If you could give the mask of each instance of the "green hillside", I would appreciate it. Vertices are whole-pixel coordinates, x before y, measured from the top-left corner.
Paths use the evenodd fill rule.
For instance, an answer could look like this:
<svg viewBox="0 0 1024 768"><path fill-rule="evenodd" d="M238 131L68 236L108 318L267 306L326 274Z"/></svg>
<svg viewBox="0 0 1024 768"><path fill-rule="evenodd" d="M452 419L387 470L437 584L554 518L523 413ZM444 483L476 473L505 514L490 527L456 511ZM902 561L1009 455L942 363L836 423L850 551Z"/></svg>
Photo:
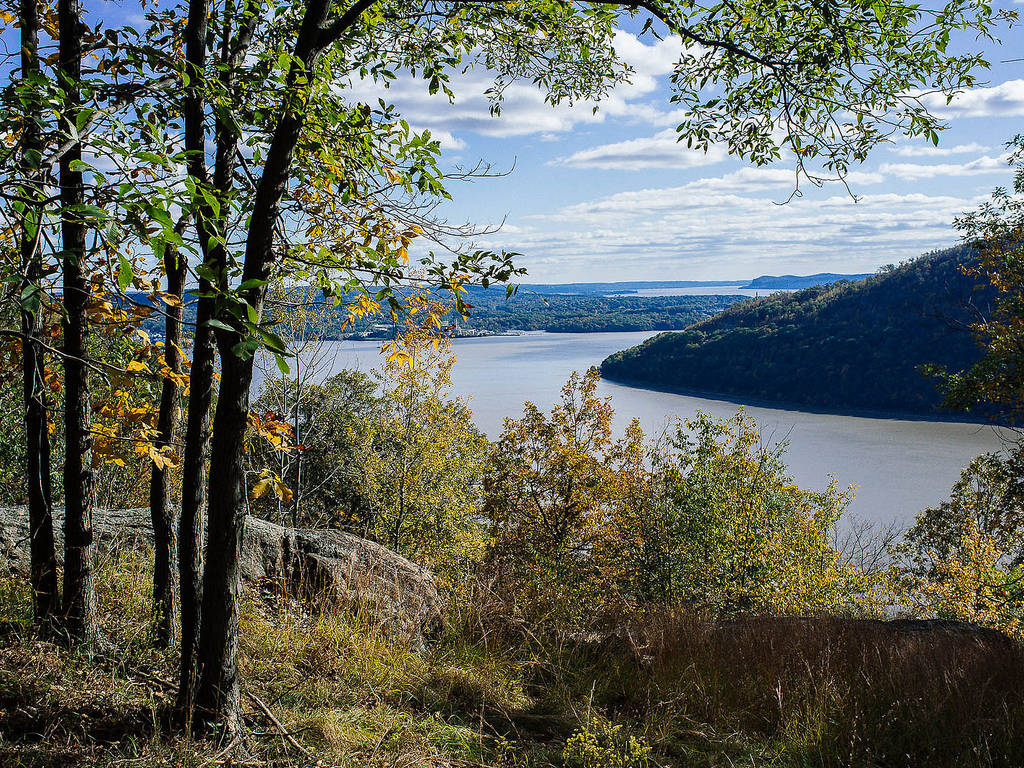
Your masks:
<svg viewBox="0 0 1024 768"><path fill-rule="evenodd" d="M686 389L839 410L880 410L929 415L940 411L940 396L933 381L920 374L919 365L932 362L957 371L975 362L980 354L973 336L962 328L989 300L988 292L976 290L973 280L962 273L961 266L975 257L966 247L929 254L859 281L838 283L741 302L682 331L661 334L638 346L612 355L602 363L602 372L608 379L657 387Z"/></svg>

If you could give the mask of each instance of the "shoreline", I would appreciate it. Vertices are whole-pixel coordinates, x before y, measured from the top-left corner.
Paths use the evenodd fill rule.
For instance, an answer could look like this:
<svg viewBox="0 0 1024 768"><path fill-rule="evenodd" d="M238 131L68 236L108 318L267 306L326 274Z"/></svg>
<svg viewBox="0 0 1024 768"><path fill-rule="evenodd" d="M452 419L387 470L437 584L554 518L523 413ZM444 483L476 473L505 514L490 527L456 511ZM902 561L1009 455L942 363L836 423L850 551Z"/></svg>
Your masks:
<svg viewBox="0 0 1024 768"><path fill-rule="evenodd" d="M602 371L602 380L629 388L679 395L771 410L799 412L820 415L828 415L890 421L928 422L972 425L997 429L1019 429L1021 425L995 421L982 417L974 417L964 413L926 413L899 411L876 408L841 408L820 406L792 401L772 400L743 395L690 388L651 384L647 382L620 377L607 376Z"/></svg>

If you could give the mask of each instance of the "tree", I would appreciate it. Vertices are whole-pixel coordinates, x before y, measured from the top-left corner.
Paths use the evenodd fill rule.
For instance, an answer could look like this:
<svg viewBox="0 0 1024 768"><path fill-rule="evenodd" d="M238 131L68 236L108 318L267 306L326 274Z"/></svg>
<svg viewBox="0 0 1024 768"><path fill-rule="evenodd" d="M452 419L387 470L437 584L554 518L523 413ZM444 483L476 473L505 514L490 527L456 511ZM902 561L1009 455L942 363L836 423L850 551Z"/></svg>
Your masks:
<svg viewBox="0 0 1024 768"><path fill-rule="evenodd" d="M991 300L972 305L974 322L968 326L979 341L983 354L977 363L965 370L946 375L944 384L947 404L954 408L986 411L995 418L1016 421L1024 412L1024 303L1020 288L1024 283L1024 270L1021 259L1024 225L1024 134L1009 143L1011 150L1010 163L1015 169L1012 189L996 188L990 201L956 219L955 225L963 234L964 240L978 252L978 263L966 271L984 287L991 289ZM989 292L979 291L984 297Z"/></svg>
<svg viewBox="0 0 1024 768"><path fill-rule="evenodd" d="M90 404L88 357L89 322L86 314L92 291L87 269L86 228L81 142L72 140L72 146L60 156L61 233L64 311L64 340L65 394L64 427L65 448L64 467L65 541L63 611L68 631L84 648L93 648L98 642L94 581L94 557L92 521L94 503L93 470L91 463ZM59 84L63 98L61 124L63 136L75 137L82 103L80 92L83 26L79 0L58 0L58 15L60 34L59 59Z"/></svg>
<svg viewBox="0 0 1024 768"><path fill-rule="evenodd" d="M764 445L755 423L741 413L719 422L704 414L675 425L659 440L649 445L635 420L619 441L611 440L611 405L595 395L599 377L594 370L583 377L574 375L563 389L562 399L547 418L528 403L522 420L510 420L490 456L485 477L484 511L490 521L492 537L486 569L514 609L573 626L592 626L635 611L673 607L711 618L740 613L792 613L803 615L848 610L876 610L873 580L843 559L831 535L850 498L833 484L822 493L799 489L786 474L781 448Z"/></svg>
<svg viewBox="0 0 1024 768"><path fill-rule="evenodd" d="M928 615L992 626L1013 635L1020 635L1024 623L1024 532L1022 512L1024 504L1020 482L1024 452L1018 444L1005 454L984 454L974 459L951 490L950 499L920 513L913 525L894 549L903 603L912 610Z"/></svg>
<svg viewBox="0 0 1024 768"><path fill-rule="evenodd" d="M342 526L361 531L358 522L366 518L366 501L363 448L377 407L376 384L368 375L355 370L330 373L337 359L337 348L327 338L339 319L335 306L311 286L272 286L268 298L268 317L277 333L287 341L291 355L288 375L281 373L273 354L258 354L256 364L263 380L257 397L252 404L250 420L282 420L290 426L290 434L279 445L254 437L246 453L250 488L267 477L291 492L291 499L286 503L279 493L266 493L249 501L252 513L283 524L288 522L297 527Z"/></svg>
<svg viewBox="0 0 1024 768"><path fill-rule="evenodd" d="M488 571L498 580L500 590L536 616L574 622L594 617L602 597L595 560L598 534L610 510L615 494L613 475L616 450L611 434L612 409L607 400L596 396L599 375L594 369L582 376L574 373L562 390L560 401L547 418L533 403L525 403L522 420L506 419L503 432L490 454L484 478L483 511L490 524L490 549L487 554Z"/></svg>
<svg viewBox="0 0 1024 768"><path fill-rule="evenodd" d="M362 17L372 4L361 0L332 20L329 1L317 0L304 9L292 49L283 56L284 83L255 189L246 234L239 289L222 303L214 324L223 375L213 425L208 501L208 551L217 553L216 561L208 558L204 569L200 658L201 671L195 704L203 720L220 720L230 733L238 728L237 629L238 559L244 515L244 466L240 448L247 422L253 343L269 338L258 326L270 273L279 262L274 246L282 201L287 193L294 154L303 138L308 118L329 118L308 108L307 102L334 81L330 73L341 64L338 74L372 66L381 77L378 33L387 32L386 18ZM453 6L434 13L440 22L448 18L452 49L437 43L427 25L398 19L390 31L397 42L414 33L430 45L424 48L399 44L400 61L424 70L434 89L440 85L438 72L460 60L459 50L469 50L472 30L491 46L487 60L502 69L534 72L549 64L555 74L541 74L538 78L552 90L552 99L599 90L609 79L603 74L595 81L576 86L576 72L558 64L554 53L565 53L569 33L588 28L570 14L557 14L572 25L547 26L548 37L524 35L521 40L531 43L514 55L547 52L547 59L503 61L498 30L480 22L503 20L485 8L465 10ZM485 280L504 279L512 273L506 259L488 267L489 254L471 254L450 267L439 267L436 274L450 283L463 273L476 273ZM430 147L423 153L420 139L407 142L414 151L410 185L432 186ZM391 264L399 270L406 257L404 243L392 249L374 248L377 277L394 280ZM607 40L610 33L610 14L596 19L598 37ZM526 30L538 31L543 25L528 11L518 21ZM349 48L370 59L368 64L341 58ZM372 163L387 178L387 166L379 158ZM364 21L363 38L351 34ZM335 183L349 185L350 180L338 177Z"/></svg>
<svg viewBox="0 0 1024 768"><path fill-rule="evenodd" d="M279 497L275 514L265 515L282 523L289 519L294 527L299 525L299 516L309 517L306 505L312 487L306 476L305 467L310 445L323 445L324 422L334 401L318 383L326 378L337 355L325 338L334 306L316 295L317 290L308 286L296 286L290 289L278 284L270 288L268 296L268 320L273 319L275 332L287 340L291 355L288 375L282 375L272 354L259 355L255 361L263 380L260 395L252 407L256 415L273 414L290 425L289 444L250 452L251 469L258 474L268 472L283 480L293 495L288 505ZM301 450L294 450L294 444L301 445Z"/></svg>
<svg viewBox="0 0 1024 768"><path fill-rule="evenodd" d="M990 40L994 25L1017 14L998 14L990 5L954 2L936 10L900 2L867 4L856 0L824 3L789 0L768 8L754 1L728 4L640 3L693 47L685 53L672 75L676 92L672 100L683 106L686 115L676 131L690 145L707 149L714 142L724 143L730 152L758 164L772 163L785 155L795 162L796 195L802 177L817 185L830 178L843 179L851 164L862 162L873 147L895 134L924 137L936 143L944 123L925 108L924 99L928 93L952 94L975 83L975 70L988 64L979 53L952 54L947 50L953 35L971 30Z"/></svg>
<svg viewBox="0 0 1024 768"><path fill-rule="evenodd" d="M451 395L451 372L456 356L440 320L449 307L422 295L412 297L403 330L379 372L380 396L366 435L365 475L368 513L364 531L376 540L445 577L453 577L478 556L482 540L478 517L481 479L488 442L472 423L472 413L464 401Z"/></svg>
<svg viewBox="0 0 1024 768"><path fill-rule="evenodd" d="M175 619L180 611L180 581L182 573L177 544L182 533L175 528L179 523L174 513L175 501L171 496L170 463L154 461L151 468L149 502L154 532L154 607L159 617L158 642L165 647L172 647L176 642ZM170 450L177 438L181 391L185 381L185 368L188 363L182 351L182 322L186 272L186 257L177 246L166 246L163 262L163 269L167 279L167 293L174 298L167 303L163 349L163 362L167 369L160 392L156 445L158 451ZM189 574L194 566L190 552L187 561ZM194 542L196 534L190 525L187 534Z"/></svg>
<svg viewBox="0 0 1024 768"><path fill-rule="evenodd" d="M794 613L802 615L872 608L871 582L845 560L833 544L832 532L851 500L851 491L841 491L834 481L822 492L807 491L796 486L788 475L783 460L785 445L766 445L754 420L741 413L721 422L701 413L676 425L652 451L652 488L655 494L643 512L658 522L645 525L659 534L652 541L643 528L631 537L641 521L627 516L618 552L614 552L613 561L625 556L627 562L643 563L631 551L630 543L637 539L660 556L654 560L665 570L661 581L668 586L667 597L691 610L715 616L737 613Z"/></svg>
<svg viewBox="0 0 1024 768"><path fill-rule="evenodd" d="M101 52L102 62L90 75L117 59L117 33L98 34L83 23L80 5L58 3L56 9L25 2L21 7L22 72L4 92L5 104L17 108L4 112L5 131L18 138L19 162L2 165L9 188L20 192L3 198L11 203L2 215L18 222L21 262L4 276L20 283L17 301L21 315L22 364L26 414L26 456L32 493L29 500L38 533L35 574L56 572L49 561L48 482L51 474L49 426L43 383L63 395L64 448L58 460L66 504L65 585L62 609L70 636L91 648L96 640L91 614L91 510L94 500L89 369L105 366L91 359L90 315L104 288L96 261L123 258L111 245L131 237L114 225L104 208L114 185L94 167L98 157L114 161L111 175L118 176L118 159L129 159L132 177L146 176L149 169L136 151L146 140L145 120L137 123L130 142L121 141L115 114L127 104L113 67L92 82L83 77L82 52ZM118 211L127 216L139 184L130 183L118 193ZM39 34L42 29L57 43L54 55L40 56ZM47 313L61 314L61 334L52 334L43 324ZM44 350L62 359L64 376L47 368ZM92 247L85 247L89 230L96 234ZM111 133L100 137L94 135L101 125ZM59 273L63 283L58 287L51 277Z"/></svg>
<svg viewBox="0 0 1024 768"><path fill-rule="evenodd" d="M284 450L267 440L252 437L247 453L250 489L267 477L278 480L293 493L293 498L287 503L276 493L264 493L258 498L250 498L251 514L301 527L340 527L365 535L369 511L364 467L370 430L378 407L376 384L368 375L359 371L341 371L318 383L308 382L293 407L289 425L302 436L301 450ZM282 414L281 402L291 402L295 379L280 377L266 380L259 396L252 404L253 418L270 419Z"/></svg>
<svg viewBox="0 0 1024 768"><path fill-rule="evenodd" d="M38 52L40 20L38 0L22 0L20 16L22 101L24 113L19 173L23 179L21 188L20 267L23 277L20 286L20 314L23 391L26 440L26 475L31 538L31 580L36 624L45 628L59 608L59 600L52 514L49 435L45 380L45 358L40 336L44 311L41 282L43 269L42 246L45 191L41 163L43 153L41 86L42 75Z"/></svg>

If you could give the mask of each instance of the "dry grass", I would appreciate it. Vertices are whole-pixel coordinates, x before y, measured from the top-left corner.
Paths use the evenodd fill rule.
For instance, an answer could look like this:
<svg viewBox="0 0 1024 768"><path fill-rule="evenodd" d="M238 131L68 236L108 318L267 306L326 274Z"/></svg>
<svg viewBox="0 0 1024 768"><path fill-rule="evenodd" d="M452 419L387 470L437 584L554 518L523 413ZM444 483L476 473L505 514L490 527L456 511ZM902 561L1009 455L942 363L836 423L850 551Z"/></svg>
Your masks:
<svg viewBox="0 0 1024 768"><path fill-rule="evenodd" d="M657 764L688 766L875 766L1024 766L1024 650L998 634L930 626L926 628L844 619L746 619L710 625L681 617L648 617L600 641L569 640L504 621L478 593L453 618L446 635L423 653L349 616L254 590L245 601L242 622L242 669L247 692L255 695L312 758L292 745L248 697L246 756L233 765L307 766L483 766L506 768L559 765L566 737L596 714L610 719L651 743ZM105 564L99 581L104 630L114 650L95 660L31 637L27 589L19 578L0 578L0 766L201 766L227 763L215 744L174 736L167 727L175 660L150 646L147 569L142 558L126 557Z"/></svg>
<svg viewBox="0 0 1024 768"><path fill-rule="evenodd" d="M564 667L604 670L596 689L598 705L622 719L637 722L662 753L688 765L883 766L1024 766L1024 649L997 633L948 625L841 619L751 618L709 625L678 617L647 622L591 651L588 659L565 663Z"/></svg>

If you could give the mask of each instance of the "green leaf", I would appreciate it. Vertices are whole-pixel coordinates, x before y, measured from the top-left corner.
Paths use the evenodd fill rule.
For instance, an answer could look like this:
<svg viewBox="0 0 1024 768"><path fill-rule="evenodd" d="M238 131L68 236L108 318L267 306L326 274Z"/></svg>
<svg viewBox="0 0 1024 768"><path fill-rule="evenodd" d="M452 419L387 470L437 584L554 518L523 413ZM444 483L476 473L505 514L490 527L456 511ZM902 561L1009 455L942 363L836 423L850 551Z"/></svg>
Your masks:
<svg viewBox="0 0 1024 768"><path fill-rule="evenodd" d="M104 209L97 206L84 204L85 205L75 206L75 210L84 216L93 218L98 222L104 221L110 217Z"/></svg>
<svg viewBox="0 0 1024 768"><path fill-rule="evenodd" d="M29 284L21 291L21 305L23 309L34 315L40 304L40 299L42 292L41 286L34 284Z"/></svg>
<svg viewBox="0 0 1024 768"><path fill-rule="evenodd" d="M212 328L219 329L225 331L232 332L236 329L224 322L216 319L211 319L207 321L207 325Z"/></svg>
<svg viewBox="0 0 1024 768"><path fill-rule="evenodd" d="M280 354L276 354L274 355L278 368L283 376L290 376L290 369L284 357Z"/></svg>
<svg viewBox="0 0 1024 768"><path fill-rule="evenodd" d="M132 282L133 274L132 265L123 254L118 254L119 258L119 267L117 275L117 280L121 291L125 291Z"/></svg>
<svg viewBox="0 0 1024 768"><path fill-rule="evenodd" d="M94 109L86 108L82 108L76 116L76 127L79 132L83 130L95 111Z"/></svg>
<svg viewBox="0 0 1024 768"><path fill-rule="evenodd" d="M260 327L258 330L264 343L270 350L276 354L287 354L287 348L284 341L276 334Z"/></svg>

